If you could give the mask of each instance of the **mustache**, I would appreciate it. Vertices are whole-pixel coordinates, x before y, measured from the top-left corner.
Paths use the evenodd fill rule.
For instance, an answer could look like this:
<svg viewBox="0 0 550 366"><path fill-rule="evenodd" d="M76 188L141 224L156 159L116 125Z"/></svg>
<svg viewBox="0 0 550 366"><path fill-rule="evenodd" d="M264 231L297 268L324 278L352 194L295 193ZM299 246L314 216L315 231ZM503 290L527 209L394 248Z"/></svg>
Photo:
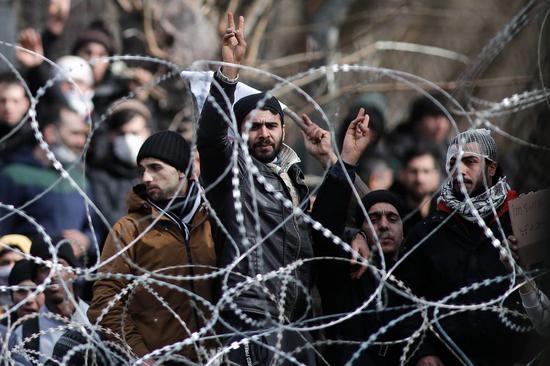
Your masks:
<svg viewBox="0 0 550 366"><path fill-rule="evenodd" d="M378 234L378 239L381 241L385 239L394 239L392 233L388 231L381 232L383 233Z"/></svg>
<svg viewBox="0 0 550 366"><path fill-rule="evenodd" d="M266 140L261 140L257 142L252 145L253 148L260 147L268 146L272 146L276 145L272 141L265 139Z"/></svg>
<svg viewBox="0 0 550 366"><path fill-rule="evenodd" d="M463 178L463 183L466 184L471 184L472 182L471 180L467 178ZM458 179L454 179L453 182L453 184L460 185L459 181Z"/></svg>

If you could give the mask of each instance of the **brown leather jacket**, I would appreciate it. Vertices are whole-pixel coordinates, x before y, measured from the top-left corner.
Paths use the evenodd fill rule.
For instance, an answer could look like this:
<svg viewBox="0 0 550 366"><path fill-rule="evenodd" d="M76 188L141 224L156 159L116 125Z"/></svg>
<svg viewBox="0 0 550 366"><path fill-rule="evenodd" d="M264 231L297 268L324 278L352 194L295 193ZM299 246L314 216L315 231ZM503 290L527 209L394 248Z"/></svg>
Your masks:
<svg viewBox="0 0 550 366"><path fill-rule="evenodd" d="M102 266L98 269L99 274L106 273L129 275L133 278L145 275L143 269L154 272L146 282L154 293L131 279L115 277L109 278L104 277L96 281L93 288L93 299L87 315L91 322L106 327L122 337L139 357L159 348L185 340L192 333L204 325L210 314L204 306L189 294L190 291L213 304L214 294L214 280L169 280L160 276L165 275L186 276L210 273L216 264L214 245L211 235L210 223L204 205L197 210L190 226L190 240L186 243L178 224L164 214L153 226L146 230L160 215L159 211L145 200L144 185L138 185L131 190L128 199L128 214L116 223L106 240L101 256ZM200 358L196 351L199 347L189 346L177 353L195 360ZM114 259L111 258L128 245L128 249ZM166 282L179 287L176 289L163 286ZM110 304L119 294L124 294L120 300ZM184 324L180 323L175 315L176 313ZM164 305L158 298L164 300Z"/></svg>

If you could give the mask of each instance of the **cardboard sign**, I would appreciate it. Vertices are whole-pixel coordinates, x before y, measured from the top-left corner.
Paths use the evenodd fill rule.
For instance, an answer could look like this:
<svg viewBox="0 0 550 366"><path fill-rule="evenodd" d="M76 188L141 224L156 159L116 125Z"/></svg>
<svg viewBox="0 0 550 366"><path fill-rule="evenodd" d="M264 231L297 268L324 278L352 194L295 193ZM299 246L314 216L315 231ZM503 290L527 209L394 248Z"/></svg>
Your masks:
<svg viewBox="0 0 550 366"><path fill-rule="evenodd" d="M529 193L511 201L509 205L511 222L514 234L518 241L518 251L522 264L528 269L533 267L537 267L544 262L548 255L550 246L550 222L549 218L550 204L550 189L545 189L533 193Z"/></svg>

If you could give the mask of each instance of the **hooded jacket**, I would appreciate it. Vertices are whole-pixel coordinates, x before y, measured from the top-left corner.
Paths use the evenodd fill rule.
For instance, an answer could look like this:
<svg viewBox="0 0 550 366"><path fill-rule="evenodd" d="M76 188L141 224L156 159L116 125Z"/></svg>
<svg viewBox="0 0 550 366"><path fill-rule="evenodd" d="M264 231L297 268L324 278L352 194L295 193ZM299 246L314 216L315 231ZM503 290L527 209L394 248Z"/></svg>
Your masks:
<svg viewBox="0 0 550 366"><path fill-rule="evenodd" d="M227 288L238 290L232 297L238 308L250 316L261 318L270 315L276 319L280 314L278 307L282 301L284 318L289 322L305 317L307 310L307 292L311 284L311 264L306 262L294 268L287 267L297 261L313 257L313 252L308 225L298 216L293 214L293 208L284 206L278 195L291 200L291 193L280 174L276 174L272 168L251 156L252 161L260 176L252 177L252 167L246 163L240 145L236 164L238 169L238 199L242 205L242 226L238 220L240 216L237 210L233 191L231 166L234 144L228 135L228 125L226 118L231 115L229 109L233 102L236 85L223 82L216 74L216 83L212 83L209 97L204 105L199 124L197 144L201 159L201 176L207 188L207 197L224 227L215 227L214 236L220 267L235 264L226 281ZM307 192L296 154L289 147L283 147L279 156L286 155L288 177L296 191L301 208L305 211L308 205ZM246 276L261 280L260 284L245 285ZM267 278L263 275L285 268L289 271ZM268 190L265 185L258 181L258 177L263 177L264 182L270 184L272 189ZM288 274L291 279L284 285L283 274ZM223 92L217 89L216 84L221 85ZM291 160L288 154L295 156ZM226 96L231 104L226 103Z"/></svg>
<svg viewBox="0 0 550 366"><path fill-rule="evenodd" d="M117 277L102 277L95 282L93 289L93 299L87 315L92 323L98 323L123 337L139 358L161 347L183 341L204 325L209 317L209 311L197 298L213 303L213 280L176 280L163 278L159 275L182 276L204 275L211 272L216 263L214 247L207 213L204 207L199 207L190 224L190 239L186 241L178 223L162 213L147 201L143 185L137 185L130 191L128 199L128 213L115 224L106 241L101 256L101 262L105 264L100 267L99 274L116 274L127 275L133 278L148 276L147 284L154 292L148 291L142 284L138 284L130 279ZM198 360L197 347L187 345L179 353L192 360ZM117 295L123 295L121 299L110 305ZM166 306L160 302L159 298L165 302ZM158 294L158 298L152 294Z"/></svg>

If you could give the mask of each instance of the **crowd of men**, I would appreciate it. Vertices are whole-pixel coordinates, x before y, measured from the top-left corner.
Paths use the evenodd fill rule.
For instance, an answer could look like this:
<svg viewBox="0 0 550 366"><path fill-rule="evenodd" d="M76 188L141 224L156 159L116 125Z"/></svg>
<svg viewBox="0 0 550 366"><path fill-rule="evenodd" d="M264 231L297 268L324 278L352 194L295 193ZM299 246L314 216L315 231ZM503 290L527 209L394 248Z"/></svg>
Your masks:
<svg viewBox="0 0 550 366"><path fill-rule="evenodd" d="M121 100L133 87L111 75L104 57L115 53L108 31L94 23L78 38L70 54L50 64L42 57L60 29L52 25L41 35L30 29L21 32L20 44L34 53L17 50L20 72L0 75L0 273L4 355L17 364L187 364L205 364L214 357L227 365L395 365L512 365L546 361L543 336L550 332L550 302L540 281L545 271L529 268L522 259L511 225L509 205L519 195L508 186L490 130L472 129L453 135L442 95L434 94L420 98L412 105L409 120L386 134L384 106L377 97L354 102L335 144L330 133L303 114L305 149L327 170L319 187L308 188L298 154L284 142L287 119L282 103L267 91L234 100L241 66L246 53L245 20L229 14L221 50L223 65L215 71L193 140L188 141L175 131L155 131L154 115L145 97ZM96 130L91 122L105 114L106 118Z"/></svg>

